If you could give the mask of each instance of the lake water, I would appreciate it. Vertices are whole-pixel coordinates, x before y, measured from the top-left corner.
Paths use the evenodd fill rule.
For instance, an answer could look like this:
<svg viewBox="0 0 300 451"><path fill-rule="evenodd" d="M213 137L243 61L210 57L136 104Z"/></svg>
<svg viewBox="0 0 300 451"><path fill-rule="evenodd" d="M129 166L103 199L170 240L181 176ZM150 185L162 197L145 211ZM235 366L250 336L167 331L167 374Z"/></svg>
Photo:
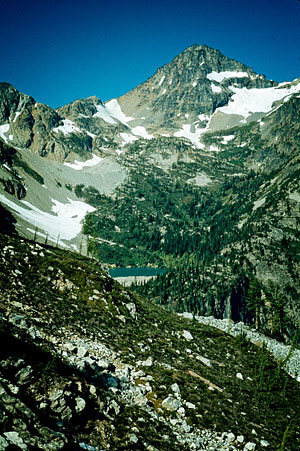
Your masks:
<svg viewBox="0 0 300 451"><path fill-rule="evenodd" d="M119 267L117 268L110 268L109 273L112 278L129 277L155 277L160 274L166 273L166 269L162 268L144 267Z"/></svg>

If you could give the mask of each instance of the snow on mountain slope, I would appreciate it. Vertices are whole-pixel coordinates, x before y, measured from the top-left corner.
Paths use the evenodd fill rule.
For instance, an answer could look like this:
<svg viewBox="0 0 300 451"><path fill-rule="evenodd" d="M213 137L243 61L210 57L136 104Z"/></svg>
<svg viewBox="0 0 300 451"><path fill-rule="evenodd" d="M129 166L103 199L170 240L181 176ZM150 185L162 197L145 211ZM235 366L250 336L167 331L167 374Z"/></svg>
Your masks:
<svg viewBox="0 0 300 451"><path fill-rule="evenodd" d="M80 132L80 128L76 127L74 123L68 119L64 119L66 120L63 120L63 125L53 128L53 131L56 133L61 132L66 136L74 132Z"/></svg>
<svg viewBox="0 0 300 451"><path fill-rule="evenodd" d="M207 73L207 77L210 81L214 81L221 82L225 79L228 78L240 78L249 77L249 75L247 72L229 71L224 71L218 72L214 71L208 74Z"/></svg>
<svg viewBox="0 0 300 451"><path fill-rule="evenodd" d="M69 247L64 242L64 240L70 241L78 235L81 231L82 225L82 221L87 213L95 210L96 209L83 202L68 199L68 203L62 203L55 199L50 199L53 203L52 210L54 214L48 213L40 209L28 202L23 200L18 202L12 201L0 193L0 201L7 206L24 220L31 224L33 228L36 227L43 231L44 236L48 235L50 241L57 242L63 247Z"/></svg>
<svg viewBox="0 0 300 451"><path fill-rule="evenodd" d="M230 88L234 93L229 104L217 110L227 114L241 115L245 118L256 112L262 112L267 113L271 111L273 103L279 100L281 100L293 94L300 92L300 82L297 84L292 86L287 83L277 87L263 88L259 89L255 88L251 89L243 88L237 88L234 86L230 86Z"/></svg>
<svg viewBox="0 0 300 451"><path fill-rule="evenodd" d="M93 154L93 158L85 161L81 161L75 160L74 163L72 163L64 162L64 165L76 170L81 170L85 167L89 167L96 166L99 162L103 160L103 159Z"/></svg>

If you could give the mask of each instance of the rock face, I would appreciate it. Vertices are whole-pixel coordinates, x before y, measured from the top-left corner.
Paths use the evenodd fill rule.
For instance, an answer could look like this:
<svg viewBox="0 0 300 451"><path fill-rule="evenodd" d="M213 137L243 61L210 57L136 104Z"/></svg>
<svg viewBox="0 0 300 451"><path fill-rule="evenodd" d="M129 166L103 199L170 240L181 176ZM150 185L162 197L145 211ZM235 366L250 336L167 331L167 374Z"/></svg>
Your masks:
<svg viewBox="0 0 300 451"><path fill-rule="evenodd" d="M9 124L9 135L11 135L13 144L18 147L29 148L42 156L50 152L54 152L55 145L52 141L54 137L51 134L53 128L59 125L61 118L53 109L45 105L36 103L32 97L20 93L8 83L0 83L0 101L1 105L0 114L0 122L3 124ZM61 149L56 152L62 152Z"/></svg>

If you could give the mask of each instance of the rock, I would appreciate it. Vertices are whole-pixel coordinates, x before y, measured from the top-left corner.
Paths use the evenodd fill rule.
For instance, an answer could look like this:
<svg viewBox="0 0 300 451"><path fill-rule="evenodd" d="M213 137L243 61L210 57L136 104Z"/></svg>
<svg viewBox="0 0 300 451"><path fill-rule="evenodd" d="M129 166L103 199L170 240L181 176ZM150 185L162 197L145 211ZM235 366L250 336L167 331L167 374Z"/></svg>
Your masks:
<svg viewBox="0 0 300 451"><path fill-rule="evenodd" d="M180 416L184 417L186 412L185 411L184 407L179 407L179 410L178 408L177 412Z"/></svg>
<svg viewBox="0 0 300 451"><path fill-rule="evenodd" d="M266 447L270 446L270 443L269 442L265 440L261 440L260 443L262 447Z"/></svg>
<svg viewBox="0 0 300 451"><path fill-rule="evenodd" d="M75 409L78 414L80 412L85 409L86 403L84 399L80 397L76 397L75 399L76 403Z"/></svg>
<svg viewBox="0 0 300 451"><path fill-rule="evenodd" d="M235 439L235 435L233 433L229 433L227 436L227 441L230 443L234 441Z"/></svg>
<svg viewBox="0 0 300 451"><path fill-rule="evenodd" d="M131 434L130 437L130 441L133 443L137 443L138 441L138 436L137 438L136 434Z"/></svg>
<svg viewBox="0 0 300 451"><path fill-rule="evenodd" d="M137 319L136 306L134 303L128 303L127 305L126 303L126 308L127 308L130 314L133 319Z"/></svg>
<svg viewBox="0 0 300 451"><path fill-rule="evenodd" d="M141 362L141 365L146 367L150 367L153 366L153 359L150 355L146 360Z"/></svg>
<svg viewBox="0 0 300 451"><path fill-rule="evenodd" d="M147 404L148 400L144 395L140 393L140 394L137 395L134 399L135 404L139 406L145 406Z"/></svg>
<svg viewBox="0 0 300 451"><path fill-rule="evenodd" d="M74 344L71 342L66 342L68 343L64 343L64 349L65 349L70 352L74 352L77 348L76 348L75 344Z"/></svg>
<svg viewBox="0 0 300 451"><path fill-rule="evenodd" d="M182 317L188 319L192 320L193 318L193 314L188 312L183 312L182 315Z"/></svg>
<svg viewBox="0 0 300 451"><path fill-rule="evenodd" d="M9 318L10 322L16 326L21 329L28 329L29 327L29 322L27 318L25 316L21 315L14 315Z"/></svg>
<svg viewBox="0 0 300 451"><path fill-rule="evenodd" d="M209 367L212 367L211 361L208 359L202 356L197 356L197 358L196 356L197 360L201 361L203 364Z"/></svg>
<svg viewBox="0 0 300 451"><path fill-rule="evenodd" d="M243 380L244 380L243 375L241 373L237 373L236 376L238 379Z"/></svg>
<svg viewBox="0 0 300 451"><path fill-rule="evenodd" d="M120 406L118 405L116 401L112 400L110 403L109 408L109 410L113 409L115 413L115 415L118 415L120 411Z"/></svg>
<svg viewBox="0 0 300 451"><path fill-rule="evenodd" d="M29 381L30 375L31 375L33 371L31 367L30 366L26 366L28 367L21 369L16 375L17 380L18 378L18 383L21 384L27 383Z"/></svg>
<svg viewBox="0 0 300 451"><path fill-rule="evenodd" d="M96 395L96 387L94 385L90 385L89 390L89 391L91 395Z"/></svg>
<svg viewBox="0 0 300 451"><path fill-rule="evenodd" d="M8 443L1 435L0 438L0 448L1 450L5 450L6 446L7 448L9 444Z"/></svg>
<svg viewBox="0 0 300 451"><path fill-rule="evenodd" d="M0 386L0 396L4 396L2 395L6 394L6 392L3 386L2 385L1 383Z"/></svg>
<svg viewBox="0 0 300 451"><path fill-rule="evenodd" d="M237 437L237 442L242 443L244 442L244 436L240 435L238 436Z"/></svg>
<svg viewBox="0 0 300 451"><path fill-rule="evenodd" d="M82 343L82 345L78 347L77 352L77 356L81 358L86 357L88 355L88 351L89 347L88 345L84 343L83 345Z"/></svg>
<svg viewBox="0 0 300 451"><path fill-rule="evenodd" d="M10 432L6 432L3 434L8 442L19 447L19 448L23 450L27 450L27 446L26 445L23 441L22 439L17 432L12 431Z"/></svg>
<svg viewBox="0 0 300 451"><path fill-rule="evenodd" d="M244 451L254 451L256 447L256 444L252 442L247 442L244 448Z"/></svg>
<svg viewBox="0 0 300 451"><path fill-rule="evenodd" d="M64 396L63 390L59 389L55 389L50 393L49 398L49 400L53 403L57 401L59 399Z"/></svg>
<svg viewBox="0 0 300 451"><path fill-rule="evenodd" d="M189 426L185 420L182 424L182 430L183 428L184 432L189 433L191 430L190 424Z"/></svg>
<svg viewBox="0 0 300 451"><path fill-rule="evenodd" d="M184 330L182 334L182 335L185 339L189 341L192 340L193 340L193 338L192 334L188 331Z"/></svg>
<svg viewBox="0 0 300 451"><path fill-rule="evenodd" d="M113 371L113 368L110 368L111 366L110 362L106 361L108 360L100 359L102 360L97 360L97 362L96 362L98 366L101 371L109 369L112 371Z"/></svg>
<svg viewBox="0 0 300 451"><path fill-rule="evenodd" d="M191 409L195 409L196 407L193 403L187 402L185 403L187 404L185 404L187 408Z"/></svg>
<svg viewBox="0 0 300 451"><path fill-rule="evenodd" d="M180 389L177 383L173 383L175 384L172 384L171 388L174 393L180 394Z"/></svg>
<svg viewBox="0 0 300 451"><path fill-rule="evenodd" d="M171 396L169 396L163 400L162 403L162 407L167 410L172 412L177 410L180 408L181 404L179 400Z"/></svg>
<svg viewBox="0 0 300 451"><path fill-rule="evenodd" d="M72 417L73 413L70 407L66 406L65 405L62 409L58 409L60 410L61 418L64 421L69 421Z"/></svg>

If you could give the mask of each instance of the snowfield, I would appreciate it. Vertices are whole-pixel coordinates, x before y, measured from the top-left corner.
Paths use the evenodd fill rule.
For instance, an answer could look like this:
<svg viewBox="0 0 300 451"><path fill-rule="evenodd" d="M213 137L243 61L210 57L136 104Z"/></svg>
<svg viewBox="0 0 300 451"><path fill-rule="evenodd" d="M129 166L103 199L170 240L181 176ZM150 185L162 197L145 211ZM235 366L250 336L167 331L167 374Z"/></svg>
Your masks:
<svg viewBox="0 0 300 451"><path fill-rule="evenodd" d="M249 77L248 73L247 72L233 71L228 71L216 72L214 71L208 74L207 73L207 77L210 81L214 81L221 82L225 79L228 78L240 78Z"/></svg>
<svg viewBox="0 0 300 451"><path fill-rule="evenodd" d="M74 163L63 162L65 163L63 164L75 170L81 170L85 167L89 167L97 165L99 162L103 160L103 158L101 158L93 154L93 158L89 160L83 161L85 162L75 160Z"/></svg>
<svg viewBox="0 0 300 451"><path fill-rule="evenodd" d="M64 119L63 121L63 125L52 129L56 133L61 132L66 136L71 133L76 132L80 132L80 129L77 127L75 125L72 121L68 119Z"/></svg>
<svg viewBox="0 0 300 451"><path fill-rule="evenodd" d="M117 99L113 99L103 104L96 105L97 113L94 114L93 117L98 117L111 124L116 124L116 119L124 124L134 119L133 117L127 117L122 111Z"/></svg>
<svg viewBox="0 0 300 451"><path fill-rule="evenodd" d="M272 104L276 101L282 100L284 98L300 91L300 83L297 85L289 87L283 87L288 85L286 84L282 86L266 88L255 88L251 89L243 88L238 88L231 86L230 88L234 93L228 105L219 108L215 111L220 111L227 114L232 114L244 116L246 118L256 112L269 112L272 108Z"/></svg>
<svg viewBox="0 0 300 451"><path fill-rule="evenodd" d="M10 125L8 124L4 124L0 126L0 136L7 144L7 137L4 135L9 131Z"/></svg>
<svg viewBox="0 0 300 451"><path fill-rule="evenodd" d="M43 232L48 233L50 239L53 241L59 240L59 244L63 246L66 245L60 240L71 240L77 236L81 231L82 225L82 221L87 213L95 210L95 208L81 201L75 201L68 198L68 203L62 203L55 199L50 199L53 203L52 210L54 214L48 213L39 209L28 202L23 200L18 203L11 201L1 194L0 195L0 200L33 226L37 227L43 230Z"/></svg>

